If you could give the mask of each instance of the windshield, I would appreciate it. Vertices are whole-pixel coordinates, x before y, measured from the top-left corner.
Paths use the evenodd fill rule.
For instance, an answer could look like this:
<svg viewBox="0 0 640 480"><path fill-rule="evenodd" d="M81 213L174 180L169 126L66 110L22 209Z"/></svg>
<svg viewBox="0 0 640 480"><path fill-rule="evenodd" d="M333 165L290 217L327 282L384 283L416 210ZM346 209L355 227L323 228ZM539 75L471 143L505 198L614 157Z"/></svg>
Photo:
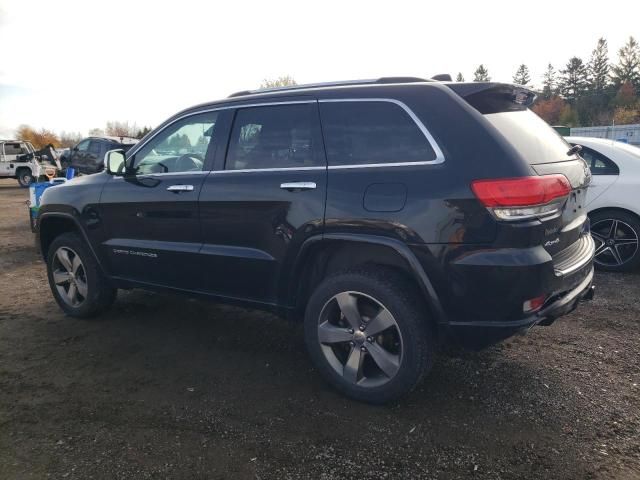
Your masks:
<svg viewBox="0 0 640 480"><path fill-rule="evenodd" d="M577 159L576 155L568 156L567 152L571 147L562 137L543 120L529 109L521 111L503 112L483 115L487 120L504 135L509 142L525 157L530 164L536 164L558 162Z"/></svg>

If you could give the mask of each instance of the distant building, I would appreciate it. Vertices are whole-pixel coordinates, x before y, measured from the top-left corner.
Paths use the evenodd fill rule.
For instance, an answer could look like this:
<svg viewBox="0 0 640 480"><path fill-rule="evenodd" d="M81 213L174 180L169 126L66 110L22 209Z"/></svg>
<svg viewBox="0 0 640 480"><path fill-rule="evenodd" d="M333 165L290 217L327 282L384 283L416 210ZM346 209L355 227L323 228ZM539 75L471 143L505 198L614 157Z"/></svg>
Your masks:
<svg viewBox="0 0 640 480"><path fill-rule="evenodd" d="M604 138L620 141L636 145L640 145L640 124L632 124L628 125L604 126L584 127L570 128L570 135L573 136Z"/></svg>

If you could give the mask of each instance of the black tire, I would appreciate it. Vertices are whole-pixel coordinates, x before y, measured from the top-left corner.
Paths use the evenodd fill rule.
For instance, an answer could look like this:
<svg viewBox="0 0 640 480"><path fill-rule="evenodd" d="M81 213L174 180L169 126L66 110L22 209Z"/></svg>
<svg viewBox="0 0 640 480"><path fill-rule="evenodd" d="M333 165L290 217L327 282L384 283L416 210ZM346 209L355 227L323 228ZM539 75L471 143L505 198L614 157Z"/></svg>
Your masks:
<svg viewBox="0 0 640 480"><path fill-rule="evenodd" d="M640 269L640 218L633 214L620 210L600 210L590 216L592 235L596 244L596 256L594 260L595 266L600 270L616 272L626 272ZM614 244L608 249L603 244L606 240L607 233L611 233L612 222L618 222L618 227L614 236ZM612 249L616 249L616 255L614 255Z"/></svg>
<svg viewBox="0 0 640 480"><path fill-rule="evenodd" d="M16 173L16 177L19 184L22 188L28 188L31 184L35 182L35 178L33 176L31 172L28 168L19 168Z"/></svg>
<svg viewBox="0 0 640 480"><path fill-rule="evenodd" d="M47 255L47 273L51 290L56 301L62 310L69 316L80 318L87 318L97 315L110 307L116 298L117 290L111 286L105 277L93 255L82 238L77 233L64 233L54 239L49 248ZM54 273L59 278L66 273L57 254L61 248L68 254L67 261L72 260L77 256L80 262L79 268L74 273L73 283L83 284L82 291L86 291L86 296L78 294L78 304L71 304L66 294L64 299L60 289L69 291L71 287L69 283L57 285L54 279ZM77 292L81 290L78 285Z"/></svg>
<svg viewBox="0 0 640 480"><path fill-rule="evenodd" d="M411 391L431 368L434 356L435 336L430 324L425 303L418 291L412 283L393 270L381 267L365 267L336 274L326 279L315 289L307 304L304 322L305 340L311 359L324 378L340 392L356 400L374 404L382 404L398 399ZM338 308L338 313L332 313L334 319L339 318L338 322L347 322L335 295L347 293L354 296L360 309L381 307L389 312L396 324L380 335L392 335L401 347L397 369L392 376L385 375L381 368L378 377L366 378L364 374L366 367L375 372L377 365L373 355L367 348L378 348L377 344L383 345L379 335L374 341L364 329L366 341L355 337L359 332L347 331L354 334L354 341L331 344L321 343L319 337L321 323L326 325L327 311ZM354 353L363 356L361 378L359 366L353 383L346 378L345 369L339 374L340 364L334 361L343 349L345 357L344 367ZM369 318L362 314L363 322L373 324L375 313ZM354 352L358 345L363 353ZM381 381L386 383L375 384Z"/></svg>

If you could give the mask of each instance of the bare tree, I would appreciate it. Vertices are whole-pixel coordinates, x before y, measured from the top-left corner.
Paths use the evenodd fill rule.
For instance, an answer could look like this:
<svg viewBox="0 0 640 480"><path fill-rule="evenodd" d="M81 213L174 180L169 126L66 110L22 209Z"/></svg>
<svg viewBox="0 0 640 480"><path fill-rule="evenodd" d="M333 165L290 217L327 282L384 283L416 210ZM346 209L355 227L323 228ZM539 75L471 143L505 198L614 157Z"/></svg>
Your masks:
<svg viewBox="0 0 640 480"><path fill-rule="evenodd" d="M264 79L260 86L261 89L270 88L290 86L297 85L297 83L293 77L289 75L284 75L286 76L281 76L275 79Z"/></svg>
<svg viewBox="0 0 640 480"><path fill-rule="evenodd" d="M135 137L138 132L136 124L130 125L128 121L124 122L116 121L110 121L106 123L105 133L110 136L125 137Z"/></svg>

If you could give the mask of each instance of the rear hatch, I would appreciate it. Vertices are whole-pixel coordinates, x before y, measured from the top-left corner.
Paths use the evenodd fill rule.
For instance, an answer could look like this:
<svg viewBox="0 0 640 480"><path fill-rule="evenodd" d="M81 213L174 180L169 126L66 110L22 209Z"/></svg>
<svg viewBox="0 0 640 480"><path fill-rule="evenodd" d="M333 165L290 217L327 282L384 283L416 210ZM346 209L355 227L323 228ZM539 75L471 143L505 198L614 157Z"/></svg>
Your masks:
<svg viewBox="0 0 640 480"><path fill-rule="evenodd" d="M514 183L521 189L514 194L526 202L546 202L546 207L538 208L540 215L498 218L501 224L512 223L520 230L528 225L532 228L526 235L534 245L541 245L554 257L567 257L573 248L579 254L581 236L588 228L586 212L586 191L591 179L590 171L585 161L576 154L570 151L572 147L553 129L528 108L535 98L535 94L527 89L511 85L490 83L461 84L449 83L450 87L481 113L484 117L506 140L529 166L532 177L541 177L546 181L542 188L539 184L541 179L533 178L528 184L522 179ZM513 201L510 207L517 207L517 201ZM522 214L527 209L520 209ZM542 194L540 188L546 189Z"/></svg>

